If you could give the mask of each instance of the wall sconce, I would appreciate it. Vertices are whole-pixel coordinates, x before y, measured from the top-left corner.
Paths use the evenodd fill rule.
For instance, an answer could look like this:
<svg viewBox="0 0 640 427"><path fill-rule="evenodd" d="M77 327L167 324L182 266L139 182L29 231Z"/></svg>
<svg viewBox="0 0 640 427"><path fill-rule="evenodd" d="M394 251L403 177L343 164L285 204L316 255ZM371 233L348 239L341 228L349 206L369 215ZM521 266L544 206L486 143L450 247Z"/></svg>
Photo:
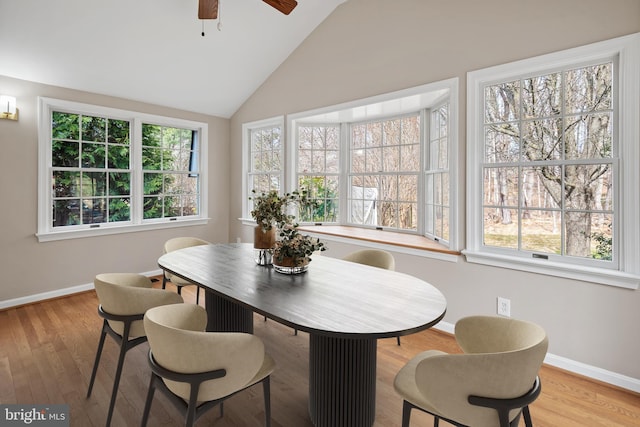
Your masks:
<svg viewBox="0 0 640 427"><path fill-rule="evenodd" d="M16 107L16 98L12 96L0 95L0 119L18 120L18 110Z"/></svg>

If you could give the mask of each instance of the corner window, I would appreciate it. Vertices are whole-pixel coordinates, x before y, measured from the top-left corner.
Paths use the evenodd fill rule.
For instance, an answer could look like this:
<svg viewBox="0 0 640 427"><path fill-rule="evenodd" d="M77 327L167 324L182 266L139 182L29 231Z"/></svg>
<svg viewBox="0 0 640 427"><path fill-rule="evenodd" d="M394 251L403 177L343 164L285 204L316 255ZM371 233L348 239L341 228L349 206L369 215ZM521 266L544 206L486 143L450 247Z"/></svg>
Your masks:
<svg viewBox="0 0 640 427"><path fill-rule="evenodd" d="M206 165L201 163L205 145L199 142L206 139L207 125L132 112L53 99L40 98L39 149L39 207L38 238L43 241L175 226L187 220L206 223L206 209L204 188Z"/></svg>
<svg viewBox="0 0 640 427"><path fill-rule="evenodd" d="M639 274L638 268L627 248L638 244L637 219L637 194L633 196L629 188L637 185L638 153L637 102L627 102L627 97L638 99L638 37L635 36L484 70L469 74L469 170L468 179L470 227L468 249L465 253L470 261L507 262L513 268L522 267L574 278L582 273L593 281L633 283L635 279L622 277L621 273ZM592 274L591 269L597 269L604 277ZM631 44L637 45L633 54Z"/></svg>

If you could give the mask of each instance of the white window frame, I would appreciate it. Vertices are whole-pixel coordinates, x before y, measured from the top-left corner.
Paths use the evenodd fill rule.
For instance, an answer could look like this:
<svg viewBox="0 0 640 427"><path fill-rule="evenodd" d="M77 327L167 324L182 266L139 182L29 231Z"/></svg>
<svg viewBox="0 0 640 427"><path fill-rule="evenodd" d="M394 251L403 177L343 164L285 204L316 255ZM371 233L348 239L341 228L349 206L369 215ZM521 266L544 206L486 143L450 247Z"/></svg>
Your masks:
<svg viewBox="0 0 640 427"><path fill-rule="evenodd" d="M631 35L576 48L471 72L467 76L467 248L463 252L469 262L532 272L634 289L640 284L640 264L636 261L640 250L640 228L637 223L640 212L640 199L638 193L640 179L640 32ZM615 213L618 226L616 237L618 242L619 262L617 269L570 264L526 256L515 251L495 250L483 246L482 172L483 150L483 125L484 121L483 88L486 84L506 81L526 76L541 74L550 70L599 61L603 61L616 57L619 69L618 89L617 93L619 114L617 118L619 157L619 185L615 196L616 204Z"/></svg>
<svg viewBox="0 0 640 427"><path fill-rule="evenodd" d="M242 157L243 161L242 166L242 223L255 225L255 221L251 217L251 213L252 205L249 199L252 195L248 187L252 169L251 164L252 159L251 156L252 132L267 127L280 127L281 131L281 152L280 179L281 186L280 191L282 194L285 190L286 184L285 178L286 152L285 144L286 138L284 120L284 115L242 124Z"/></svg>
<svg viewBox="0 0 640 427"><path fill-rule="evenodd" d="M38 230L36 234L39 241L43 242L132 232L208 224L208 179L207 167L208 125L204 123L148 114L144 113L50 98L38 97ZM130 139L130 157L132 182L131 189L131 220L126 222L102 223L98 227L87 224L82 226L52 227L51 154L51 111L64 111L130 121L132 123ZM174 217L143 220L143 211L142 144L141 137L142 123L149 123L172 127L177 127L197 131L199 144L198 167L200 182L199 214L194 216Z"/></svg>

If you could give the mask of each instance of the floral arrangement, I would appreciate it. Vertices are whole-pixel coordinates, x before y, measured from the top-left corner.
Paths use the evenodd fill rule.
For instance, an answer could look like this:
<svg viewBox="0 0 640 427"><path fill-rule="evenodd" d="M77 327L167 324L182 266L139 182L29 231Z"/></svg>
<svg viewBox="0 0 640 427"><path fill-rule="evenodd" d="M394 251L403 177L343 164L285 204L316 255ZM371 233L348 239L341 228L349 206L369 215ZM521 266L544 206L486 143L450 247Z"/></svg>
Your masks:
<svg viewBox="0 0 640 427"><path fill-rule="evenodd" d="M263 230L271 230L274 226L278 228L279 232L277 240L271 250L275 263L291 263L290 267L297 267L307 265L311 259L310 257L314 252L327 250L324 244L317 239L310 236L301 234L298 229L298 225L295 221L295 216L287 212L290 204L298 204L299 209L304 209L314 203L308 196L308 190L303 189L280 195L274 190L258 195L256 191L252 190L253 196L249 199L254 201L254 208L251 212L252 216Z"/></svg>
<svg viewBox="0 0 640 427"><path fill-rule="evenodd" d="M298 229L298 224L286 224L280 231L279 235L280 239L276 241L273 251L274 262L282 265L289 262L292 263L291 267L296 267L308 264L311 260L311 255L317 251L325 251L326 247L319 240L308 235L301 234Z"/></svg>
<svg viewBox="0 0 640 427"><path fill-rule="evenodd" d="M271 190L267 193L263 192L258 196L256 190L252 190L253 196L248 199L255 201L251 215L264 230L271 230L274 225L286 224L292 222L294 218L292 215L287 214L287 206L296 199L296 194L288 193L284 195L279 195L277 190Z"/></svg>

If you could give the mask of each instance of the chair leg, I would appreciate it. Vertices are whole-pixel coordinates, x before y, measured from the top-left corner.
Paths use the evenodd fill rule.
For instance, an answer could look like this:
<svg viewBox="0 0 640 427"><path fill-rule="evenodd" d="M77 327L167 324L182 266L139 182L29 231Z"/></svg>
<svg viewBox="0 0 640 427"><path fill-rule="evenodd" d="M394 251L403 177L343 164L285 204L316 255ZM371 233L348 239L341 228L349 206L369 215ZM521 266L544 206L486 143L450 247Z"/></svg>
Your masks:
<svg viewBox="0 0 640 427"><path fill-rule="evenodd" d="M400 340L400 336L397 336L397 345L399 346L401 345Z"/></svg>
<svg viewBox="0 0 640 427"><path fill-rule="evenodd" d="M155 390L155 384L156 376L152 372L150 382L146 400L141 423L141 427L147 427L148 418L153 399L154 394Z"/></svg>
<svg viewBox="0 0 640 427"><path fill-rule="evenodd" d="M92 390L97 372L103 348L107 333L106 330L107 325L107 321L104 319L100 338L97 350L91 377L87 394L87 398L91 397Z"/></svg>
<svg viewBox="0 0 640 427"><path fill-rule="evenodd" d="M196 303L198 306L199 302L200 292L200 287L196 285Z"/></svg>
<svg viewBox="0 0 640 427"><path fill-rule="evenodd" d="M107 418L106 427L110 426L115 405L116 401L119 384L123 368L125 358L127 350L129 349L128 344L129 331L130 327L130 323L125 323L122 339L120 343L120 352L118 360L118 363L114 379L114 383Z"/></svg>
<svg viewBox="0 0 640 427"><path fill-rule="evenodd" d="M165 289L166 287L167 279L163 271L162 289Z"/></svg>
<svg viewBox="0 0 640 427"><path fill-rule="evenodd" d="M410 415L412 407L412 404L405 400L404 399L403 404L402 423L402 427L409 427L410 423Z"/></svg>
<svg viewBox="0 0 640 427"><path fill-rule="evenodd" d="M268 375L263 381L263 389L265 409L265 427L271 427L271 413L270 390L270 378Z"/></svg>
<svg viewBox="0 0 640 427"><path fill-rule="evenodd" d="M529 406L528 405L523 408L522 412L526 427L533 427L532 421L530 413Z"/></svg>
<svg viewBox="0 0 640 427"><path fill-rule="evenodd" d="M434 416L434 427L439 427L439 425L440 417L436 416Z"/></svg>
<svg viewBox="0 0 640 427"><path fill-rule="evenodd" d="M180 296L181 294L182 286L176 286L177 288L177 292Z"/></svg>

